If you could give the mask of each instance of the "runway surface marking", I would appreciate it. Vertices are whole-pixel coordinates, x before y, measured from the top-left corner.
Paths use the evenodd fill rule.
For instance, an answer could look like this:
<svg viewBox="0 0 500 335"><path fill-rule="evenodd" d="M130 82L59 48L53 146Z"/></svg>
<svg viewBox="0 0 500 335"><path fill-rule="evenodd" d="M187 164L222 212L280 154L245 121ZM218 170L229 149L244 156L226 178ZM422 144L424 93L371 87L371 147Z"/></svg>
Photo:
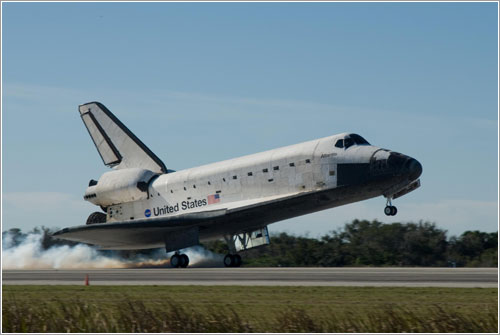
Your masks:
<svg viewBox="0 0 500 335"><path fill-rule="evenodd" d="M498 268L492 268L212 268L156 269L131 269L45 270L2 270L3 285L79 285L84 283L85 275L89 276L90 284L99 285L221 285L280 286L284 285L291 286L392 286L415 287L498 287Z"/></svg>

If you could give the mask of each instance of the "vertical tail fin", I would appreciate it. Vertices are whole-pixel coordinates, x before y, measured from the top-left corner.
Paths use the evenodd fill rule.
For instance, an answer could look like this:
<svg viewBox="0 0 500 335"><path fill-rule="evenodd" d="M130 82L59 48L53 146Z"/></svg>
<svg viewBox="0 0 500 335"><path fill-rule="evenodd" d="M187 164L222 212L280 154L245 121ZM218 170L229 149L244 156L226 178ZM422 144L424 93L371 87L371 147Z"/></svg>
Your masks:
<svg viewBox="0 0 500 335"><path fill-rule="evenodd" d="M166 165L148 148L117 118L103 105L98 102L91 102L79 106L79 111L83 121L105 165L116 169L131 168L141 168L150 170L159 173L167 173Z"/></svg>

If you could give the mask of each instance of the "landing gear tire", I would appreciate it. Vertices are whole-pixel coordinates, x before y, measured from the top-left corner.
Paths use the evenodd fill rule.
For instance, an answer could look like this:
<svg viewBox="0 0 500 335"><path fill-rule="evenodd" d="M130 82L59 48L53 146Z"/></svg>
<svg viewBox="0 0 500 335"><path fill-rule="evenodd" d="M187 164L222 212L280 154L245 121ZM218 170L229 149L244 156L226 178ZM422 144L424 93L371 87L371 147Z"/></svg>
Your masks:
<svg viewBox="0 0 500 335"><path fill-rule="evenodd" d="M180 255L176 254L174 254L170 259L170 264L173 268L177 268L180 267L181 262L181 258Z"/></svg>
<svg viewBox="0 0 500 335"><path fill-rule="evenodd" d="M234 262L234 258L233 255L229 254L224 257L224 265L227 267L232 267Z"/></svg>
<svg viewBox="0 0 500 335"><path fill-rule="evenodd" d="M186 269L189 264L189 259L187 255L185 254L181 254L183 255L180 255L181 261L181 265L179 266Z"/></svg>
<svg viewBox="0 0 500 335"><path fill-rule="evenodd" d="M176 268L186 268L189 264L189 259L187 255L183 254L179 254L175 253L170 259L170 263L171 267Z"/></svg>
<svg viewBox="0 0 500 335"><path fill-rule="evenodd" d="M384 210L384 214L388 216L391 216L392 212L392 206L386 206Z"/></svg>
<svg viewBox="0 0 500 335"><path fill-rule="evenodd" d="M237 254L233 255L229 254L224 257L224 265L227 267L240 267L242 263L242 260L240 255Z"/></svg>
<svg viewBox="0 0 500 335"><path fill-rule="evenodd" d="M234 265L232 266L236 267L240 267L242 263L242 260L240 255L236 254L233 256L234 260Z"/></svg>
<svg viewBox="0 0 500 335"><path fill-rule="evenodd" d="M174 254L170 259L170 265L174 268L178 268L180 265L181 260L178 254Z"/></svg>
<svg viewBox="0 0 500 335"><path fill-rule="evenodd" d="M390 206L392 207L391 216L395 216L397 213L397 208L394 206Z"/></svg>
<svg viewBox="0 0 500 335"><path fill-rule="evenodd" d="M390 216L395 216L397 213L397 208L394 206L386 206L384 210L385 215Z"/></svg>

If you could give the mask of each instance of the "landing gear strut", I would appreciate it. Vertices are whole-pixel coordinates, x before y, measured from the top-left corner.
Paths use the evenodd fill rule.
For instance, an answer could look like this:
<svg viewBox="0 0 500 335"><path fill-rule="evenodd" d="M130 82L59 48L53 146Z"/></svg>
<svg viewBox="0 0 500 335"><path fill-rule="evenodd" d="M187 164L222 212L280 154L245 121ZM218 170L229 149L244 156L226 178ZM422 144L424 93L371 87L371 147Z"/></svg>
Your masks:
<svg viewBox="0 0 500 335"><path fill-rule="evenodd" d="M384 211L385 215L390 216L395 216L397 213L397 208L394 206L392 206L391 198L389 197L387 197L387 203L385 209L384 207Z"/></svg>
<svg viewBox="0 0 500 335"><path fill-rule="evenodd" d="M227 254L224 258L224 265L227 267L240 267L242 263L242 260L240 255L236 254Z"/></svg>
<svg viewBox="0 0 500 335"><path fill-rule="evenodd" d="M184 254L179 254L177 251L170 259L170 263L173 268L186 268L189 264L189 260L188 256Z"/></svg>

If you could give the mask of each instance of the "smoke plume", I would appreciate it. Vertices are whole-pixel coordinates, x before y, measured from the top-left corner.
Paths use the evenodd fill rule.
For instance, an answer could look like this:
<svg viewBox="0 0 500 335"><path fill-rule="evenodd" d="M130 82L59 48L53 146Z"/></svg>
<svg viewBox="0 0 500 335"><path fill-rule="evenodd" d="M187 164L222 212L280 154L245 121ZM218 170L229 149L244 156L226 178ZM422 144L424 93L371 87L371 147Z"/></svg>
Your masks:
<svg viewBox="0 0 500 335"><path fill-rule="evenodd" d="M164 250L159 249L148 255L140 255L129 258L124 258L118 252L100 251L94 247L84 244L78 244L73 246L63 245L54 245L46 249L42 247L43 234L39 232L29 233L20 241L16 241L14 235L9 232L2 234L2 269L79 269L102 268L133 268L142 267L146 268L161 267L168 267L170 258L173 253L166 254ZM201 247L201 246L184 249L180 252L187 254L190 260L190 267L211 267L222 266L223 256L211 252Z"/></svg>

